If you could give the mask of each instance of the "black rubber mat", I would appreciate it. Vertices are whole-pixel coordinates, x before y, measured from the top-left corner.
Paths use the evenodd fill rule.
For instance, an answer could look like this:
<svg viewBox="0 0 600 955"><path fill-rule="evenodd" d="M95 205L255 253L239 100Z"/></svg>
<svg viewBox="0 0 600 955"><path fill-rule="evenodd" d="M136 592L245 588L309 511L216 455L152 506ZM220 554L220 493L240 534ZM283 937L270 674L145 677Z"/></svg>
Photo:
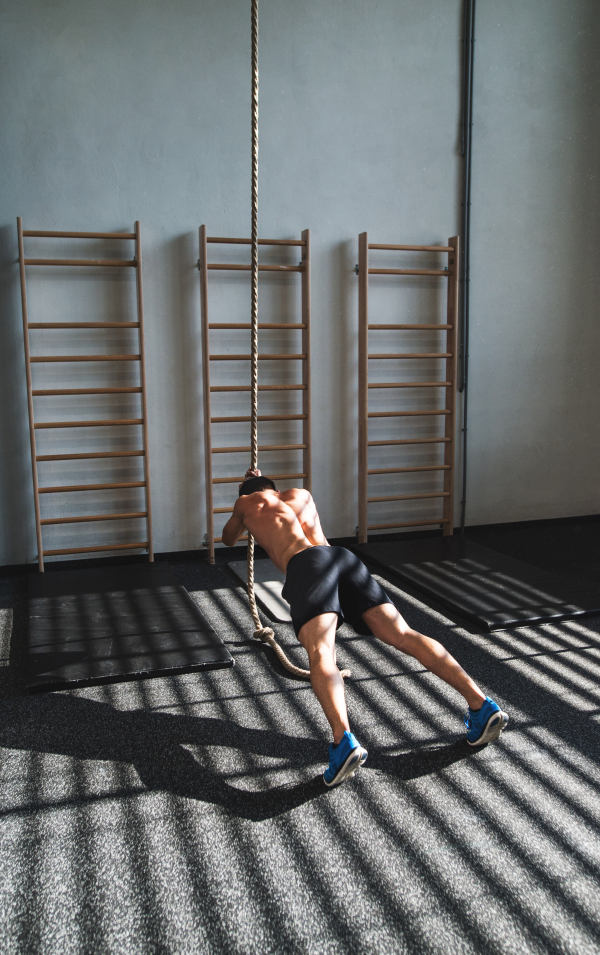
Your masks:
<svg viewBox="0 0 600 955"><path fill-rule="evenodd" d="M148 563L107 568L50 572L30 576L28 591L28 648L27 687L29 692L60 689L164 675L175 672L232 667L231 655L187 592L167 566Z"/></svg>
<svg viewBox="0 0 600 955"><path fill-rule="evenodd" d="M463 538L451 537L416 540L369 543L354 546L356 553L381 569L383 576L387 573L418 587L422 591L489 631L600 613L600 586L595 587L530 565Z"/></svg>

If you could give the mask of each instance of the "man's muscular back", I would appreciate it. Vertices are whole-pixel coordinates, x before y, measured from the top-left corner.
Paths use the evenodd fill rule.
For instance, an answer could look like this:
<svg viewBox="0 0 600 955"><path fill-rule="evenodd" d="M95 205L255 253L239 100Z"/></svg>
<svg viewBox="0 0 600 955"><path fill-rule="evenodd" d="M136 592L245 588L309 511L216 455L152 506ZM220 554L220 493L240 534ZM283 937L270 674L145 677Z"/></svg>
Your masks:
<svg viewBox="0 0 600 955"><path fill-rule="evenodd" d="M238 498L231 517L223 529L222 540L228 546L233 546L246 528L253 536L258 544L266 550L271 560L282 572L286 571L287 563L294 554L310 546L329 544L323 534L315 505L311 495L306 489L295 488L282 492L269 490L259 491Z"/></svg>

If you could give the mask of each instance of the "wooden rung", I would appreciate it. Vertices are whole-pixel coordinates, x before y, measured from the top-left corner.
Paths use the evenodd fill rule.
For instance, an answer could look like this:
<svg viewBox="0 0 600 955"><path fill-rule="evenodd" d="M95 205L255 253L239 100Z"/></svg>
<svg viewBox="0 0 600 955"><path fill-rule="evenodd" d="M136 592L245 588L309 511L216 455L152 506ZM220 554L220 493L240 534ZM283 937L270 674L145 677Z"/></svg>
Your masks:
<svg viewBox="0 0 600 955"><path fill-rule="evenodd" d="M367 502L370 503L392 501L414 500L430 498L441 498L450 496L450 492L432 492L430 493L422 493L402 495L382 496L367 498Z"/></svg>
<svg viewBox="0 0 600 955"><path fill-rule="evenodd" d="M148 512L139 512L112 514L89 516L47 519L41 520L39 524L46 525L87 522L106 521L139 518L144 518L148 516Z"/></svg>
<svg viewBox="0 0 600 955"><path fill-rule="evenodd" d="M452 414L452 411L448 409L440 409L438 410L427 410L378 412L372 412L368 413L368 418L387 417L420 416L434 415L435 416Z"/></svg>
<svg viewBox="0 0 600 955"><path fill-rule="evenodd" d="M410 382L388 383L369 383L367 388L399 388L436 387L451 387L453 382L445 381L436 381L434 382Z"/></svg>
<svg viewBox="0 0 600 955"><path fill-rule="evenodd" d="M74 355L70 356L50 356L30 357L30 363L53 362L73 362L96 361L141 361L141 355Z"/></svg>
<svg viewBox="0 0 600 955"><path fill-rule="evenodd" d="M43 551L43 557L80 553L84 553L119 550L132 549L138 549L142 548L147 549L149 545L147 541L133 543L93 546L74 548L68 548L48 550Z"/></svg>
<svg viewBox="0 0 600 955"><path fill-rule="evenodd" d="M303 329L307 327L305 323L258 323L258 329ZM209 329L251 329L252 327L251 323L209 323Z"/></svg>
<svg viewBox="0 0 600 955"><path fill-rule="evenodd" d="M443 470L451 470L451 465L446 464L442 465L413 466L407 467L377 469L370 469L366 472L369 474L390 474L414 472L436 471Z"/></svg>
<svg viewBox="0 0 600 955"><path fill-rule="evenodd" d="M120 387L98 388L70 389L37 389L32 391L32 396L55 396L76 395L99 394L134 393L141 393L143 388L139 387Z"/></svg>
<svg viewBox="0 0 600 955"><path fill-rule="evenodd" d="M386 330L390 329L395 330L416 330L420 329L433 330L448 330L453 328L454 326L450 324L440 324L437 323L433 324L368 324L368 330Z"/></svg>
<svg viewBox="0 0 600 955"><path fill-rule="evenodd" d="M452 353L384 353L369 354L367 359L426 359L443 358L447 359L452 357Z"/></svg>
<svg viewBox="0 0 600 955"><path fill-rule="evenodd" d="M453 273L448 270L442 269L394 269L368 268L368 274L393 275L406 275L425 276L429 275L440 276L448 276Z"/></svg>
<svg viewBox="0 0 600 955"><path fill-rule="evenodd" d="M283 444L281 445L267 445L258 447L258 452L279 450L290 450L307 449L307 444ZM232 453L251 452L251 446L244 446L242 447L226 447L212 448L212 453Z"/></svg>
<svg viewBox="0 0 600 955"><path fill-rule="evenodd" d="M87 491L104 489L127 488L146 487L146 481L140 482L128 482L110 483L83 485L65 486L57 486L41 488L37 489L39 493L57 493L79 491Z"/></svg>
<svg viewBox="0 0 600 955"><path fill-rule="evenodd" d="M400 439L383 441L368 441L367 446L383 446L402 445L423 444L444 443L451 442L453 438L447 437L439 437L435 438Z"/></svg>
<svg viewBox="0 0 600 955"><path fill-rule="evenodd" d="M206 237L206 243L223 244L228 244L251 245L252 239L240 238L216 237ZM287 240L283 239L277 240L258 239L258 245L273 246L306 246L305 240Z"/></svg>
<svg viewBox="0 0 600 955"><path fill-rule="evenodd" d="M300 272L304 271L304 266L300 265L281 265L259 264L258 269L260 271L287 272ZM207 263L207 270L251 271L251 264L245 264Z"/></svg>
<svg viewBox="0 0 600 955"><path fill-rule="evenodd" d="M292 414L288 415L262 415L257 417L258 421L291 420L303 420L308 418L307 414ZM233 416L229 417L211 417L211 423L242 422L251 422L251 416L242 416L238 417Z"/></svg>
<svg viewBox="0 0 600 955"><path fill-rule="evenodd" d="M383 244L368 244L368 249L379 250L412 251L425 251L448 252L452 252L456 250L453 247L447 246L431 246Z"/></svg>
<svg viewBox="0 0 600 955"><path fill-rule="evenodd" d="M89 452L85 453L53 454L36 456L36 461L52 461L101 458L122 457L145 456L145 450L136 450L134 451Z"/></svg>
<svg viewBox="0 0 600 955"><path fill-rule="evenodd" d="M299 384L295 385L258 385L258 391L302 390L306 390L307 386L304 384ZM249 392L252 390L250 385L238 385L234 386L210 386L210 392Z"/></svg>
<svg viewBox="0 0 600 955"><path fill-rule="evenodd" d="M51 266L60 266L123 267L137 267L137 260L118 260L70 259L24 259L24 265Z"/></svg>
<svg viewBox="0 0 600 955"><path fill-rule="evenodd" d="M59 329L82 328L118 328L122 327L133 328L141 327L139 322L46 322L42 323L28 323L28 329Z"/></svg>
<svg viewBox="0 0 600 955"><path fill-rule="evenodd" d="M234 507L227 507L223 508L213 508L213 512L214 514L223 513L229 513L233 512Z"/></svg>
<svg viewBox="0 0 600 955"><path fill-rule="evenodd" d="M228 239L213 235L206 236L206 242L213 242L220 245L252 245L252 239ZM258 239L258 245L306 245L305 239Z"/></svg>
<svg viewBox="0 0 600 955"><path fill-rule="evenodd" d="M97 238L120 239L136 239L136 233L94 232L46 231L23 230L23 236L36 237L76 238Z"/></svg>
<svg viewBox="0 0 600 955"><path fill-rule="evenodd" d="M144 421L143 417L134 419L112 419L100 420L78 421L36 423L34 426L35 429L48 429L61 428L84 427L114 426L123 425L141 425Z"/></svg>
<svg viewBox="0 0 600 955"><path fill-rule="evenodd" d="M301 479L307 477L307 473L290 473L286 474L280 474L268 475L272 481L280 480ZM238 476L236 477L213 478L211 483L215 484L240 483L246 479L242 476Z"/></svg>
<svg viewBox="0 0 600 955"><path fill-rule="evenodd" d="M262 354L257 356L258 360L302 360L306 358L306 354L294 354L285 353L281 354ZM236 354L224 355L220 354L218 355L209 355L209 361L251 360L251 354Z"/></svg>
<svg viewBox="0 0 600 955"><path fill-rule="evenodd" d="M442 525L450 523L449 519L440 518L435 520L415 520L417 521L387 523L367 525L367 530L372 530L393 528L417 526L432 525Z"/></svg>
<svg viewBox="0 0 600 955"><path fill-rule="evenodd" d="M243 542L248 540L248 536L246 534L245 536L238 538L238 541L235 543ZM215 543L221 543L222 541L222 537L215 537L214 540Z"/></svg>

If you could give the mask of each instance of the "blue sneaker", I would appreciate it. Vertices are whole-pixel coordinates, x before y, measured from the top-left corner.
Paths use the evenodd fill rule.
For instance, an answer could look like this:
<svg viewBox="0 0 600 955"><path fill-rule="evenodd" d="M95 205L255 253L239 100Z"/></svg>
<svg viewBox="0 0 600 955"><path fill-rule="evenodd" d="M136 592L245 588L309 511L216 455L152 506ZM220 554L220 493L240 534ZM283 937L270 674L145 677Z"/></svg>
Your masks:
<svg viewBox="0 0 600 955"><path fill-rule="evenodd" d="M346 731L338 745L330 744L329 749L329 766L325 771L323 777L325 784L329 787L338 785L355 774L358 769L367 760L368 752L362 748L352 733Z"/></svg>
<svg viewBox="0 0 600 955"><path fill-rule="evenodd" d="M464 719L467 730L467 742L472 746L480 746L497 739L508 723L508 715L502 711L498 704L487 696L480 710L473 711L470 707Z"/></svg>

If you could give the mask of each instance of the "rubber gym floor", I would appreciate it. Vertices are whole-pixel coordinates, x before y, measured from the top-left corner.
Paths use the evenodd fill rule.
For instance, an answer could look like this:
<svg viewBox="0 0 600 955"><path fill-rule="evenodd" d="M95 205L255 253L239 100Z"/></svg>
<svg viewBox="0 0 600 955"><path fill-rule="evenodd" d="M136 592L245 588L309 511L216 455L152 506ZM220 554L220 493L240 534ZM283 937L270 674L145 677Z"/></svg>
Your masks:
<svg viewBox="0 0 600 955"><path fill-rule="evenodd" d="M340 631L338 663L353 670L346 690L353 728L370 755L357 777L333 791L322 784L329 730L309 686L284 674L270 652L252 641L247 600L224 563L227 554L213 567L188 557L170 563L235 657L234 669L28 696L23 695L26 576L3 576L0 727L0 952L11 953L162 953L435 953L596 954L600 948L599 738L600 617L485 634L393 585L385 586L414 627L439 639L510 715L510 726L497 743L475 752L464 743L462 699L410 660L344 628ZM539 522L533 529L493 528L475 538L519 557L585 575L598 568L596 522ZM275 624L276 635L298 663L304 660L289 626Z"/></svg>

